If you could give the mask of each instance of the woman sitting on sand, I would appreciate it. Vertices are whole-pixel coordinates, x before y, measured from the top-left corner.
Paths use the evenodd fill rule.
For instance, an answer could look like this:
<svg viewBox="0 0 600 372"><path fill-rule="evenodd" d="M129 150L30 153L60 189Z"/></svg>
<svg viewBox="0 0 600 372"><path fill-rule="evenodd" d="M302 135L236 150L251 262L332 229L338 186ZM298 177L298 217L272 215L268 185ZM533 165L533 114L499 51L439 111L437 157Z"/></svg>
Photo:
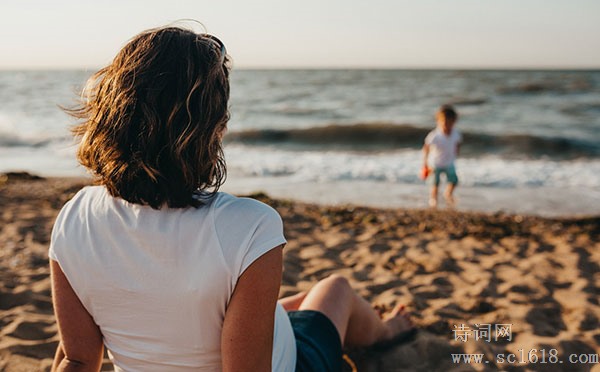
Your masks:
<svg viewBox="0 0 600 372"><path fill-rule="evenodd" d="M228 120L229 60L224 46L217 38L176 27L147 30L130 41L108 66L96 73L88 82L81 107L71 113L84 121L73 131L81 139L77 159L93 173L98 185L83 188L63 207L53 229L50 255L54 308L61 337L52 370L100 370L104 344L117 371L340 371L343 345L366 346L396 338L414 328L401 306L383 321L367 302L355 294L345 279L335 275L319 282L308 292L277 301L282 274L282 249L285 244L281 218L275 210L257 201L218 192L226 173L221 141Z"/></svg>

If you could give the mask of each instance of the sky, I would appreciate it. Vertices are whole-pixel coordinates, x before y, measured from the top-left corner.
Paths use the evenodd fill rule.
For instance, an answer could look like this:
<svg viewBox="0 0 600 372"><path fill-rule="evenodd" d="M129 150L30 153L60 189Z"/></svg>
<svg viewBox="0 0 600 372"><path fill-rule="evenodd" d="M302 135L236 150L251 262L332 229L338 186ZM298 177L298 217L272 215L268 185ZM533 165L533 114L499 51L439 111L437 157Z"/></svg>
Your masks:
<svg viewBox="0 0 600 372"><path fill-rule="evenodd" d="M297 1L275 0L102 0L3 0L0 6L0 69L73 68L96 68L108 64L121 47L133 36L143 30L167 24L180 19L194 19L203 23L207 31L223 40L236 68L600 68L600 0L307 0Z"/></svg>

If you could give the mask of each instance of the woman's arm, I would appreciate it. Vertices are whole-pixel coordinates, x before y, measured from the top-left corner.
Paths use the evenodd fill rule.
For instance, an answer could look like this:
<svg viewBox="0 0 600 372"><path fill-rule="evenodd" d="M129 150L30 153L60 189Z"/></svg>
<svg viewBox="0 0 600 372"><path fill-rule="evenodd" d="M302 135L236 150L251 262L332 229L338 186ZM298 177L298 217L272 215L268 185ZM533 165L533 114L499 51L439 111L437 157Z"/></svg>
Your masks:
<svg viewBox="0 0 600 372"><path fill-rule="evenodd" d="M82 304L70 285L59 264L55 260L50 260L53 305L60 335L60 341L53 365L52 371L100 371L103 356L103 347L102 334L93 319Z"/></svg>
<svg viewBox="0 0 600 372"><path fill-rule="evenodd" d="M239 278L225 314L221 342L223 372L240 371L270 372L273 346L274 320L275 309L282 277L282 245L266 253L251 264Z"/></svg>

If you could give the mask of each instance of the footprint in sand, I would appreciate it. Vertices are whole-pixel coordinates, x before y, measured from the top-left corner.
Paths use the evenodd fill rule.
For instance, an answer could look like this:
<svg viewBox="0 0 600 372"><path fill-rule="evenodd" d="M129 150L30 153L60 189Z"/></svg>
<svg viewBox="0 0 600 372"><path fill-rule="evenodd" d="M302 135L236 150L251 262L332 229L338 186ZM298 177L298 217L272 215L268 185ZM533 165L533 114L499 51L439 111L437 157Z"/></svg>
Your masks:
<svg viewBox="0 0 600 372"><path fill-rule="evenodd" d="M0 291L0 310L7 310L19 306L23 305L27 303L29 298L29 292L25 291L16 293L10 292Z"/></svg>
<svg viewBox="0 0 600 372"><path fill-rule="evenodd" d="M540 336L553 337L558 335L562 331L567 329L561 315L563 309L559 306L553 305L543 305L539 306L536 306L529 310L525 317L526 320L532 325L534 334Z"/></svg>
<svg viewBox="0 0 600 372"><path fill-rule="evenodd" d="M55 340L56 341L46 341L35 343L22 344L14 345L7 348L11 354L15 354L40 360L48 358L53 358L57 349L59 341Z"/></svg>
<svg viewBox="0 0 600 372"><path fill-rule="evenodd" d="M36 293L30 290L26 290L19 292L0 292L0 310L8 310L20 306L32 304L40 313L47 314L52 314L53 312L51 297L48 295L40 293Z"/></svg>
<svg viewBox="0 0 600 372"><path fill-rule="evenodd" d="M52 323L48 322L39 321L35 322L27 321L21 321L12 332L8 333L8 337L9 336L20 339L27 340L44 340L52 337L57 333Z"/></svg>

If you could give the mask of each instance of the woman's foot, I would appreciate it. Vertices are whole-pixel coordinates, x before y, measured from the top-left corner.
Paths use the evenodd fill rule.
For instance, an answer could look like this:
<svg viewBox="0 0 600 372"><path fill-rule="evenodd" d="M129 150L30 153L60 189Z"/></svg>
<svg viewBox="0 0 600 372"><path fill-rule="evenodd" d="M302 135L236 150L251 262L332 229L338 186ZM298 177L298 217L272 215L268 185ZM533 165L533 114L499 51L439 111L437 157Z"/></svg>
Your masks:
<svg viewBox="0 0 600 372"><path fill-rule="evenodd" d="M383 323L386 329L384 335L370 347L379 350L386 349L395 345L398 345L409 340L414 336L417 329L410 318L410 313L407 312L404 305L397 305L390 313L383 317Z"/></svg>
<svg viewBox="0 0 600 372"><path fill-rule="evenodd" d="M383 318L383 322L384 322L387 328L387 333L381 341L384 342L388 342L395 339L399 336L409 333L416 329L415 326L410 318L410 313L406 312L406 307L403 305L396 305L392 312Z"/></svg>

